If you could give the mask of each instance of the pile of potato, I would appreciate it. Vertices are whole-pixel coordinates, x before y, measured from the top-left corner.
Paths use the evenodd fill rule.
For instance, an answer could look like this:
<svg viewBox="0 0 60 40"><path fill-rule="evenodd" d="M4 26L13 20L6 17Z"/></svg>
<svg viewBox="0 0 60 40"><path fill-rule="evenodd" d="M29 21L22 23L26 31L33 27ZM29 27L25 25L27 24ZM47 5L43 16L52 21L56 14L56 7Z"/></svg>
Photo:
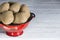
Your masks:
<svg viewBox="0 0 60 40"><path fill-rule="evenodd" d="M5 2L1 4L0 7L0 22L1 22L6 25L13 23L14 24L18 24L25 23L28 19L30 16L30 11L27 5L25 4L21 4L17 2Z"/></svg>

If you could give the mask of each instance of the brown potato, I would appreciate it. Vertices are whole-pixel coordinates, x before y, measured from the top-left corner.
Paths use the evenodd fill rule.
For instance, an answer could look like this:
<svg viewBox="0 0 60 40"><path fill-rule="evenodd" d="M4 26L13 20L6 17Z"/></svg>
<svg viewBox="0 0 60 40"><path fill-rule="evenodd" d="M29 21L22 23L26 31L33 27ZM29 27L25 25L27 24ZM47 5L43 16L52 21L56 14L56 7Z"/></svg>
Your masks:
<svg viewBox="0 0 60 40"><path fill-rule="evenodd" d="M1 15L3 14L0 14L0 23L1 21Z"/></svg>
<svg viewBox="0 0 60 40"><path fill-rule="evenodd" d="M24 4L22 4L20 11L21 12L25 12L30 13L30 10L28 6Z"/></svg>
<svg viewBox="0 0 60 40"><path fill-rule="evenodd" d="M0 12L3 12L8 10L9 8L9 4L10 3L6 2L0 5Z"/></svg>
<svg viewBox="0 0 60 40"><path fill-rule="evenodd" d="M29 18L28 15L25 14L25 12L20 12L22 13L16 13L15 15L15 19L13 23L16 24L25 23L28 19Z"/></svg>
<svg viewBox="0 0 60 40"><path fill-rule="evenodd" d="M13 12L11 11L5 11L7 12L3 12L2 15L2 20L1 18L2 23L8 25L6 24L11 24L12 23L14 19Z"/></svg>
<svg viewBox="0 0 60 40"><path fill-rule="evenodd" d="M10 6L10 10L16 12L18 12L20 10L21 4L16 2L14 3Z"/></svg>
<svg viewBox="0 0 60 40"><path fill-rule="evenodd" d="M23 4L21 7L21 8L20 12L15 14L15 19L13 23L16 24L25 23L28 19L30 16L30 12L29 8L25 5Z"/></svg>

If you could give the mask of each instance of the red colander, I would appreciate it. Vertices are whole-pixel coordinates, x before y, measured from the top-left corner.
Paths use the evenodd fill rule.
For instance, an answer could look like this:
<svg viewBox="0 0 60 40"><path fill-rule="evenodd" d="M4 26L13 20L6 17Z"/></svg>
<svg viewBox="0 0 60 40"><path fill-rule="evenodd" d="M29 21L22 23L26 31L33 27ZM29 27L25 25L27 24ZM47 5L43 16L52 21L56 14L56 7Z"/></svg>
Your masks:
<svg viewBox="0 0 60 40"><path fill-rule="evenodd" d="M5 30L7 35L10 36L11 36L15 37L23 34L23 30L27 27L29 23L35 16L35 14L33 13L29 13L31 14L30 17L27 21L28 22L26 22L22 24L15 24L5 25L1 23L0 22L0 27L1 27Z"/></svg>

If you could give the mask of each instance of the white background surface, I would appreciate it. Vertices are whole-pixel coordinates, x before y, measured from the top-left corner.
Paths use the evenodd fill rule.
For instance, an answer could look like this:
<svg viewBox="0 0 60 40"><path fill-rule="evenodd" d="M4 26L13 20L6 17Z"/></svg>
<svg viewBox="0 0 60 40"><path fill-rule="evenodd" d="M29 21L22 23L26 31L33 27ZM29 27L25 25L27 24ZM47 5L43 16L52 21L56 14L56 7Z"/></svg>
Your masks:
<svg viewBox="0 0 60 40"><path fill-rule="evenodd" d="M24 34L22 36L16 37L11 37L7 36L4 32L4 30L0 30L0 39L2 39L6 40L4 39L9 40L7 39L11 40L9 39L14 40L60 40L60 39L57 38L60 38L60 0L15 0L16 1L21 2L19 3L24 3L28 5L31 11L32 12L36 14L36 16L30 23L28 27L24 30ZM10 0L0 0L1 3L5 1L12 1ZM13 0L11 0L13 1L15 1Z"/></svg>

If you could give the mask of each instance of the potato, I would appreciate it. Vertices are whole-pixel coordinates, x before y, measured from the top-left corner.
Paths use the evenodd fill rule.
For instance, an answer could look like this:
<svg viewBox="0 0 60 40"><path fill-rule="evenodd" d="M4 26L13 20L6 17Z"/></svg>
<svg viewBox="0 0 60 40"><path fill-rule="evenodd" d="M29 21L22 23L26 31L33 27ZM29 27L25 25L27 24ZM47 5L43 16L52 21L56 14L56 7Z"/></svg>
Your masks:
<svg viewBox="0 0 60 40"><path fill-rule="evenodd" d="M7 12L3 12L2 15L2 20L1 18L2 23L7 25L12 23L14 19L13 12L11 11L5 11Z"/></svg>
<svg viewBox="0 0 60 40"><path fill-rule="evenodd" d="M30 16L30 10L28 6L24 4L22 4L21 9L19 13L21 13L21 16L23 12L24 16L28 17L27 18L27 20Z"/></svg>
<svg viewBox="0 0 60 40"><path fill-rule="evenodd" d="M1 15L3 14L0 14L0 23L1 21Z"/></svg>
<svg viewBox="0 0 60 40"><path fill-rule="evenodd" d="M14 3L10 6L10 10L14 12L18 12L20 10L21 4L16 2Z"/></svg>
<svg viewBox="0 0 60 40"><path fill-rule="evenodd" d="M27 21L28 17L27 18L26 14L23 14L26 12L22 12L20 13L16 13L15 15L15 19L13 23L16 24L25 23Z"/></svg>
<svg viewBox="0 0 60 40"><path fill-rule="evenodd" d="M0 12L3 12L8 10L9 8L9 4L10 3L6 2L0 5Z"/></svg>
<svg viewBox="0 0 60 40"><path fill-rule="evenodd" d="M15 19L13 23L16 24L25 23L28 19L30 16L30 12L29 8L25 5L22 5L21 8L20 12L21 10L21 12L15 14Z"/></svg>
<svg viewBox="0 0 60 40"><path fill-rule="evenodd" d="M24 4L22 4L20 11L21 12L27 12L29 15L30 11L30 10L28 6Z"/></svg>

